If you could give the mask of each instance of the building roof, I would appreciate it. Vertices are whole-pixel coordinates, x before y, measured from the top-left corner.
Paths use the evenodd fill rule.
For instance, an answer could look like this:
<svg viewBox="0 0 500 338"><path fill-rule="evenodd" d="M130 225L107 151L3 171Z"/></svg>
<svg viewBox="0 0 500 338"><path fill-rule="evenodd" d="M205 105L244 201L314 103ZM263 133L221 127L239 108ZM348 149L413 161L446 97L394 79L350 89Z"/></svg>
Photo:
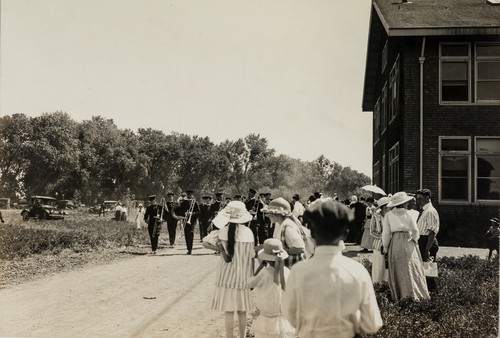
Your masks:
<svg viewBox="0 0 500 338"><path fill-rule="evenodd" d="M486 0L412 0L405 2L398 0L373 0L373 5L379 16L388 35L393 36L467 35L483 35L500 34L500 6Z"/></svg>
<svg viewBox="0 0 500 338"><path fill-rule="evenodd" d="M500 5L491 4L497 0L409 0L405 3L401 0L372 0L372 9L370 21L370 30L368 40L362 103L362 111L373 111L375 100L375 86L380 63L381 52L384 41L383 37L384 33L389 37L419 36L488 35L500 35Z"/></svg>

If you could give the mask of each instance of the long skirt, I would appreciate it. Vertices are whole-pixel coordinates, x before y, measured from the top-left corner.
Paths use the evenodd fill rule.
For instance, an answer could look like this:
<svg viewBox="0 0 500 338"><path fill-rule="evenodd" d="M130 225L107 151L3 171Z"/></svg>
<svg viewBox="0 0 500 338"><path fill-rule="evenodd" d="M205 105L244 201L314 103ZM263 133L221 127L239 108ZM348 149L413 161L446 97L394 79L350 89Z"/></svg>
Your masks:
<svg viewBox="0 0 500 338"><path fill-rule="evenodd" d="M429 299L430 297L428 292L427 285L422 266L422 258L416 242L411 239L409 232L393 232L388 252L389 278L389 284L393 300L399 300L406 297L411 297L416 300L423 299Z"/></svg>
<svg viewBox="0 0 500 338"><path fill-rule="evenodd" d="M373 283L379 283L384 281L388 281L388 269L386 269L384 255L379 251L374 249L372 256L372 279Z"/></svg>
<svg viewBox="0 0 500 338"><path fill-rule="evenodd" d="M370 227L368 224L368 228L366 225L364 228L360 246L363 248L370 250L373 250L373 242L375 238L371 235L370 231ZM369 224L368 220L367 223Z"/></svg>
<svg viewBox="0 0 500 338"><path fill-rule="evenodd" d="M214 294L212 301L212 309L220 311L228 312L241 311L248 312L253 309L253 303L251 297L250 288L242 289L230 288L218 287L216 286Z"/></svg>

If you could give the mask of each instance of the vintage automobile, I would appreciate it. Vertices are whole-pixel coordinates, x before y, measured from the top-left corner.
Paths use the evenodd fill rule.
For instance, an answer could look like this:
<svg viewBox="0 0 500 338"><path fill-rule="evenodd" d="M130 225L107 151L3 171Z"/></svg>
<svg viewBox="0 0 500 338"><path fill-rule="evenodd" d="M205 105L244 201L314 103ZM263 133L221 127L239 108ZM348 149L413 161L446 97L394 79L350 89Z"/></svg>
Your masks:
<svg viewBox="0 0 500 338"><path fill-rule="evenodd" d="M52 197L35 195L31 197L31 206L22 210L21 213L22 219L26 221L30 219L60 220L65 218L57 211L57 200Z"/></svg>
<svg viewBox="0 0 500 338"><path fill-rule="evenodd" d="M116 206L118 202L113 200L107 200L103 202L104 206L104 210L105 212L109 212L114 211ZM90 213L97 213L97 215L100 211L101 205L99 204L89 208L88 211Z"/></svg>
<svg viewBox="0 0 500 338"><path fill-rule="evenodd" d="M57 203L58 209L64 210L67 209L76 209L76 205L70 200L58 200Z"/></svg>

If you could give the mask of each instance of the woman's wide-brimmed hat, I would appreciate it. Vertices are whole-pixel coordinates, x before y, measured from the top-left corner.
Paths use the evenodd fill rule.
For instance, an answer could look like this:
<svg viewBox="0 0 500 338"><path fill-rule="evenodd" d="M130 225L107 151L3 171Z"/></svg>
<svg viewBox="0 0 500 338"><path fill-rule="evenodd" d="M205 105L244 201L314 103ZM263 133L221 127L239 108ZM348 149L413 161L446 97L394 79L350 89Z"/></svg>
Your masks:
<svg viewBox="0 0 500 338"><path fill-rule="evenodd" d="M228 223L238 223L236 224L246 223L252 220L253 216L248 212L244 203L240 201L230 201L223 210L218 213L218 215L214 218L212 222L216 227L221 228Z"/></svg>
<svg viewBox="0 0 500 338"><path fill-rule="evenodd" d="M284 216L292 216L290 203L283 198L282 197L278 197L278 198L272 200L268 205L265 206L260 210L264 213L273 214L278 214Z"/></svg>
<svg viewBox="0 0 500 338"><path fill-rule="evenodd" d="M387 206L390 207L392 207L400 205L409 201L413 199L413 197L406 194L406 192L402 191L403 192L398 192L393 195L390 197L390 201Z"/></svg>
<svg viewBox="0 0 500 338"><path fill-rule="evenodd" d="M258 256L259 260L266 261L275 261L278 256L283 259L288 258L288 253L284 250L282 242L278 239L270 238L265 240L263 244L263 248L258 252Z"/></svg>
<svg viewBox="0 0 500 338"><path fill-rule="evenodd" d="M377 201L377 206L380 207L381 207L389 203L390 202L390 198L388 197L383 197L378 200Z"/></svg>
<svg viewBox="0 0 500 338"><path fill-rule="evenodd" d="M491 218L490 221L491 223L500 224L500 220L499 219L495 217L496 218Z"/></svg>

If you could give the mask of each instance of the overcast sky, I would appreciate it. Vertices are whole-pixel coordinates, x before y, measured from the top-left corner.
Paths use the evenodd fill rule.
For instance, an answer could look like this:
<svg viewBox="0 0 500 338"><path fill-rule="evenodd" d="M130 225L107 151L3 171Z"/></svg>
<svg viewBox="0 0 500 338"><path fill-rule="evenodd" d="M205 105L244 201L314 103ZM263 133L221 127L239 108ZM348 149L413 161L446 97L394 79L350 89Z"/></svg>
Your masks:
<svg viewBox="0 0 500 338"><path fill-rule="evenodd" d="M254 133L266 138L277 153L305 160L312 160L323 154L331 160L371 176L371 114L361 110L371 0L92 0L91 0L1 0L0 111L2 115L17 113L37 116L44 112L64 111L77 121L90 119L94 114L113 119L119 128L139 129L149 127L162 130L168 134L173 131L192 135L207 136L216 144L226 139L233 140Z"/></svg>

